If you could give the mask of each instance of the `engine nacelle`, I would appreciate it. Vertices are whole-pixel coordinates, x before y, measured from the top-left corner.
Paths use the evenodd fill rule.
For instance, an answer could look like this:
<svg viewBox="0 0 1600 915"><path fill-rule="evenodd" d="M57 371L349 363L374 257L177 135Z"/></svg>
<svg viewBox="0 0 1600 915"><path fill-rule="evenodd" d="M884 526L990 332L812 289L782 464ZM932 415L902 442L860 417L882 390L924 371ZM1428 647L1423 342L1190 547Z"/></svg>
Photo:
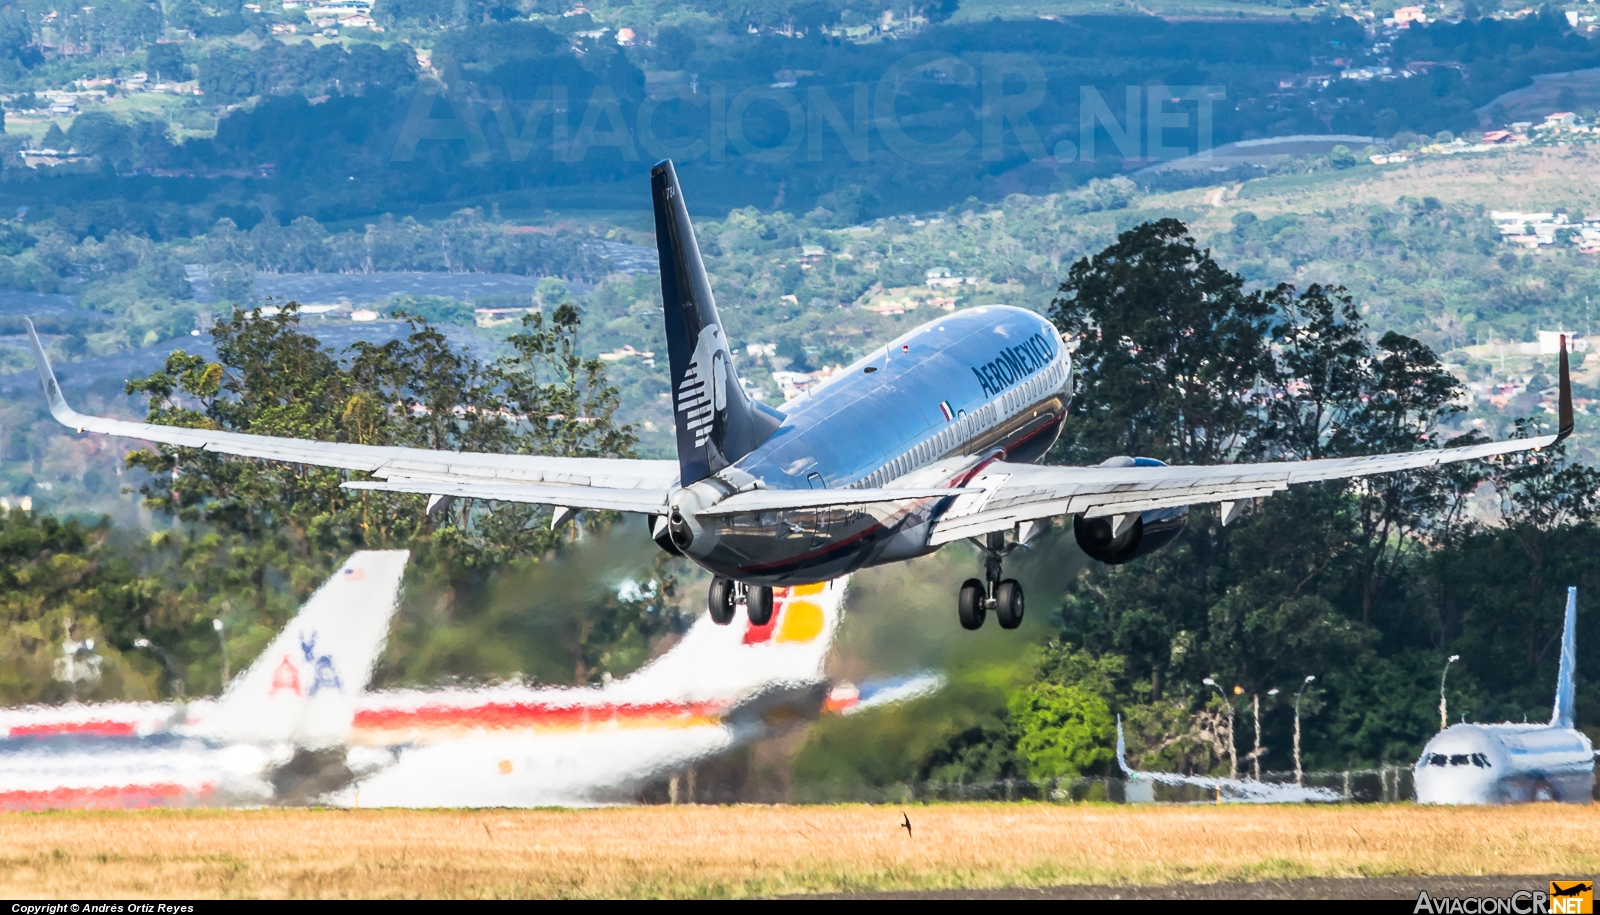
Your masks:
<svg viewBox="0 0 1600 915"><path fill-rule="evenodd" d="M666 552L674 556L684 556L682 550L673 542L670 525L666 516L656 515L647 515L646 519L653 541Z"/></svg>
<svg viewBox="0 0 1600 915"><path fill-rule="evenodd" d="M1081 515L1074 517L1074 532L1078 545L1091 558L1112 565L1120 565L1169 545L1185 529L1188 506L1172 508L1145 511L1124 529L1120 536L1113 536L1114 517L1099 517L1086 519Z"/></svg>
<svg viewBox="0 0 1600 915"><path fill-rule="evenodd" d="M1185 529L1188 506L1145 511L1124 527L1120 534L1115 533L1116 516L1088 518L1079 515L1074 517L1074 532L1078 545L1091 558L1112 565L1120 565L1169 545ZM1150 457L1113 457L1100 465L1107 467L1158 467L1167 465Z"/></svg>

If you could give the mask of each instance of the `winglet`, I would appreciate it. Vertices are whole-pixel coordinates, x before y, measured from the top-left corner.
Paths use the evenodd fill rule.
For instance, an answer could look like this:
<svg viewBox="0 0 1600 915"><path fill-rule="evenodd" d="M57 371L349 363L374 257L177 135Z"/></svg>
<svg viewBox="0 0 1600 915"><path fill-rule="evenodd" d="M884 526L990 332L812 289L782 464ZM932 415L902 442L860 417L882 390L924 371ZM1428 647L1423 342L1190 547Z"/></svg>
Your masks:
<svg viewBox="0 0 1600 915"><path fill-rule="evenodd" d="M65 401L56 378L31 319L24 318L28 331L38 370L50 410L57 420L68 426L76 425L75 420L78 414L69 407Z"/></svg>
<svg viewBox="0 0 1600 915"><path fill-rule="evenodd" d="M1574 418L1567 344L1567 335L1560 335L1558 415L1559 426L1556 441L1560 442L1571 434L1574 428Z"/></svg>

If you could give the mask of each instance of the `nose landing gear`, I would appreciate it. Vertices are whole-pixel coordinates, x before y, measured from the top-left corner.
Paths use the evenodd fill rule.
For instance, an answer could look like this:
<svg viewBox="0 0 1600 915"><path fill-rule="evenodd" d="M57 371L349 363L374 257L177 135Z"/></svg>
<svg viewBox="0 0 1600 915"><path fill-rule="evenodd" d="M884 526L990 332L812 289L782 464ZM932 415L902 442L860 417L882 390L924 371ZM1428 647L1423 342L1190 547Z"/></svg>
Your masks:
<svg viewBox="0 0 1600 915"><path fill-rule="evenodd" d="M958 596L958 619L966 630L976 630L982 627L989 611L993 610L1000 627L1008 630L1018 628L1023 620L1025 605L1023 589L1015 579L1002 579L1002 558L1022 544L1015 542L1007 543L1002 532L995 532L986 535L982 544L985 554L985 580L969 579L962 584Z"/></svg>
<svg viewBox="0 0 1600 915"><path fill-rule="evenodd" d="M772 588L765 586L750 586L725 578L718 577L713 579L708 592L707 609L712 621L718 625L727 625L732 622L738 603L744 603L750 623L755 626L764 626L771 621L773 610Z"/></svg>

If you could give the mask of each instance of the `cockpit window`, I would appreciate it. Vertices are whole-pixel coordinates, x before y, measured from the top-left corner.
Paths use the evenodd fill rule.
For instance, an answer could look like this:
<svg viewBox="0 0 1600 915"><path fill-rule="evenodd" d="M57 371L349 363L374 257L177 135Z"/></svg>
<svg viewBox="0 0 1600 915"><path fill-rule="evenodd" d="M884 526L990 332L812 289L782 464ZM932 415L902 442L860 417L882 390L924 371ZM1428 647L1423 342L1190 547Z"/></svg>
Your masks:
<svg viewBox="0 0 1600 915"><path fill-rule="evenodd" d="M1481 753L1475 753L1471 755L1471 760L1474 765L1480 768L1492 768L1491 764L1485 755Z"/></svg>
<svg viewBox="0 0 1600 915"><path fill-rule="evenodd" d="M1432 754L1428 761L1429 765L1441 767L1446 766L1448 763L1447 757L1441 754Z"/></svg>
<svg viewBox="0 0 1600 915"><path fill-rule="evenodd" d="M1459 754L1450 756L1450 766L1464 766L1469 764L1469 757L1464 754Z"/></svg>

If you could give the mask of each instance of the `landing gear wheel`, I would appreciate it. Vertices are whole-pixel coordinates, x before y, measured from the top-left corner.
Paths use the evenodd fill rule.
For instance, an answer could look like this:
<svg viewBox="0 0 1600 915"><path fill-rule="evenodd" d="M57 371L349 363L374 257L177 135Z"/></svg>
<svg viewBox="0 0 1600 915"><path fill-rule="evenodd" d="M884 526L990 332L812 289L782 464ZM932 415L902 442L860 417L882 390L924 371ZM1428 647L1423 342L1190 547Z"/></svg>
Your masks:
<svg viewBox="0 0 1600 915"><path fill-rule="evenodd" d="M968 630L976 630L982 627L987 614L985 586L983 582L977 579L967 579L960 588L958 599L958 614L962 627Z"/></svg>
<svg viewBox="0 0 1600 915"><path fill-rule="evenodd" d="M1006 579L1000 583L996 591L996 614L998 623L1003 629L1012 630L1020 626L1024 615L1024 596L1022 586L1015 579Z"/></svg>
<svg viewBox="0 0 1600 915"><path fill-rule="evenodd" d="M732 621L735 611L735 584L732 580L718 577L713 579L708 591L707 602L707 610L713 622L718 625L727 625Z"/></svg>
<svg viewBox="0 0 1600 915"><path fill-rule="evenodd" d="M759 627L767 625L771 621L773 612L773 595L771 587L762 587L750 586L747 590L746 602L748 619L751 625Z"/></svg>

